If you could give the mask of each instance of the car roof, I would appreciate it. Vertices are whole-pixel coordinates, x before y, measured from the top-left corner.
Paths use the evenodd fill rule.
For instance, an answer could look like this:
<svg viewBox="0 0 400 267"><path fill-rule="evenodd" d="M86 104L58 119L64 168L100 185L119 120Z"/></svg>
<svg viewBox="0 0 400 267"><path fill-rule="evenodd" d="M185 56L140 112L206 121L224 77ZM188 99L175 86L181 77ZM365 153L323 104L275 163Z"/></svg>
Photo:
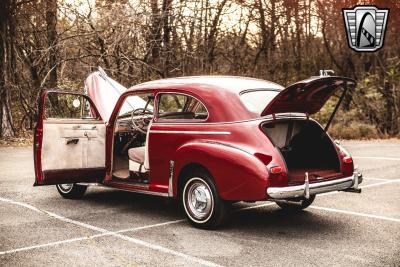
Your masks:
<svg viewBox="0 0 400 267"><path fill-rule="evenodd" d="M235 76L208 75L207 75L202 76L188 76L162 79L143 83L136 86L131 87L130 89L134 90L138 87L156 87L162 85L168 85L172 86L177 85L206 85L206 88L218 87L220 91L221 90L225 90L237 93L239 93L242 91L250 89L266 89L281 90L285 88L278 84L273 82L249 77Z"/></svg>
<svg viewBox="0 0 400 267"><path fill-rule="evenodd" d="M206 107L209 112L208 122L229 122L246 120L250 119L259 118L261 114L257 114L248 110L240 99L239 95L242 91L254 89L263 89L280 91L285 88L275 83L259 79L235 76L187 76L185 77L171 78L152 81L133 86L126 92L139 91L144 91L153 90L159 92L168 92L187 93L199 99Z"/></svg>

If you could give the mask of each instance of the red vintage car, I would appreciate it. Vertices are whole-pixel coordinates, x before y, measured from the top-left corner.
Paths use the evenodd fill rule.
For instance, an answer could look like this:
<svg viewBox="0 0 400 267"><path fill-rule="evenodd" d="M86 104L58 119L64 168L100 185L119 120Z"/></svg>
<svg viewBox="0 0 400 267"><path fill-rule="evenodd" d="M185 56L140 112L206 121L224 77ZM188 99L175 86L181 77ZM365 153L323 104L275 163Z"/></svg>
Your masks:
<svg viewBox="0 0 400 267"><path fill-rule="evenodd" d="M77 198L84 194L88 185L96 184L114 188L178 199L182 204L188 219L193 225L203 228L212 228L222 224L229 213L230 204L240 201L275 201L282 209L303 209L309 206L319 193L341 190L355 192L360 192L358 185L362 180L361 174L354 170L352 156L331 138L326 131L347 89L356 85L355 81L349 78L334 76L319 76L298 82L286 88L269 81L243 77L211 76L185 77L152 81L134 86L127 90L100 71L90 75L85 84L87 93L81 94L48 90L43 92L39 106L40 115L36 126L34 140L34 152L36 180L34 185L55 185L62 196L68 198ZM335 94L339 100L325 129L311 117Z"/></svg>

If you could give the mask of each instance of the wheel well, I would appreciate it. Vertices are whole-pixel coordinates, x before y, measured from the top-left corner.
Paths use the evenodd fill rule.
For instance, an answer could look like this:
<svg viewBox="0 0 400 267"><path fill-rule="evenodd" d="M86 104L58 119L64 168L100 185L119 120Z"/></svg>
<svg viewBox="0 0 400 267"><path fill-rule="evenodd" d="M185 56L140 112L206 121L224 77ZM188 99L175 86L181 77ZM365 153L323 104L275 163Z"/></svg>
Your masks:
<svg viewBox="0 0 400 267"><path fill-rule="evenodd" d="M179 198L183 189L184 183L186 182L187 176L188 175L193 172L196 171L203 171L207 173L211 178L212 176L208 170L203 165L196 163L191 163L186 165L185 165L180 172L178 177L177 186L177 198Z"/></svg>

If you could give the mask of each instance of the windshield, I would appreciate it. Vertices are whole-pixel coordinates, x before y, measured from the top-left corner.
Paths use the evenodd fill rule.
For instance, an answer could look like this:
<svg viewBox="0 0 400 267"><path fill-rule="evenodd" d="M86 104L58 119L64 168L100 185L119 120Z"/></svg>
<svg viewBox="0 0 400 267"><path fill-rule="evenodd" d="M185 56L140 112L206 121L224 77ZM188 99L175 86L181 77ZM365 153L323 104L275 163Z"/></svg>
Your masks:
<svg viewBox="0 0 400 267"><path fill-rule="evenodd" d="M271 101L279 92L280 91L270 89L270 90L266 89L265 90L261 90L245 91L240 95L241 100L249 111L259 114L261 114L266 107Z"/></svg>

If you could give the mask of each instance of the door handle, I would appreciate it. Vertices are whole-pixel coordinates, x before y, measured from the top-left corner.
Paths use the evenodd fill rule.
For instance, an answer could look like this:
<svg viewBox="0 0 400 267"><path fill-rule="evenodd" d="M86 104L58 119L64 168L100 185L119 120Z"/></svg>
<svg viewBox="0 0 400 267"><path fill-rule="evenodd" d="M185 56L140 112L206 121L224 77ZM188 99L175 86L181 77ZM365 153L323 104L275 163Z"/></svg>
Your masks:
<svg viewBox="0 0 400 267"><path fill-rule="evenodd" d="M69 138L67 139L66 140L66 145L73 144L77 144L79 142L79 138Z"/></svg>

